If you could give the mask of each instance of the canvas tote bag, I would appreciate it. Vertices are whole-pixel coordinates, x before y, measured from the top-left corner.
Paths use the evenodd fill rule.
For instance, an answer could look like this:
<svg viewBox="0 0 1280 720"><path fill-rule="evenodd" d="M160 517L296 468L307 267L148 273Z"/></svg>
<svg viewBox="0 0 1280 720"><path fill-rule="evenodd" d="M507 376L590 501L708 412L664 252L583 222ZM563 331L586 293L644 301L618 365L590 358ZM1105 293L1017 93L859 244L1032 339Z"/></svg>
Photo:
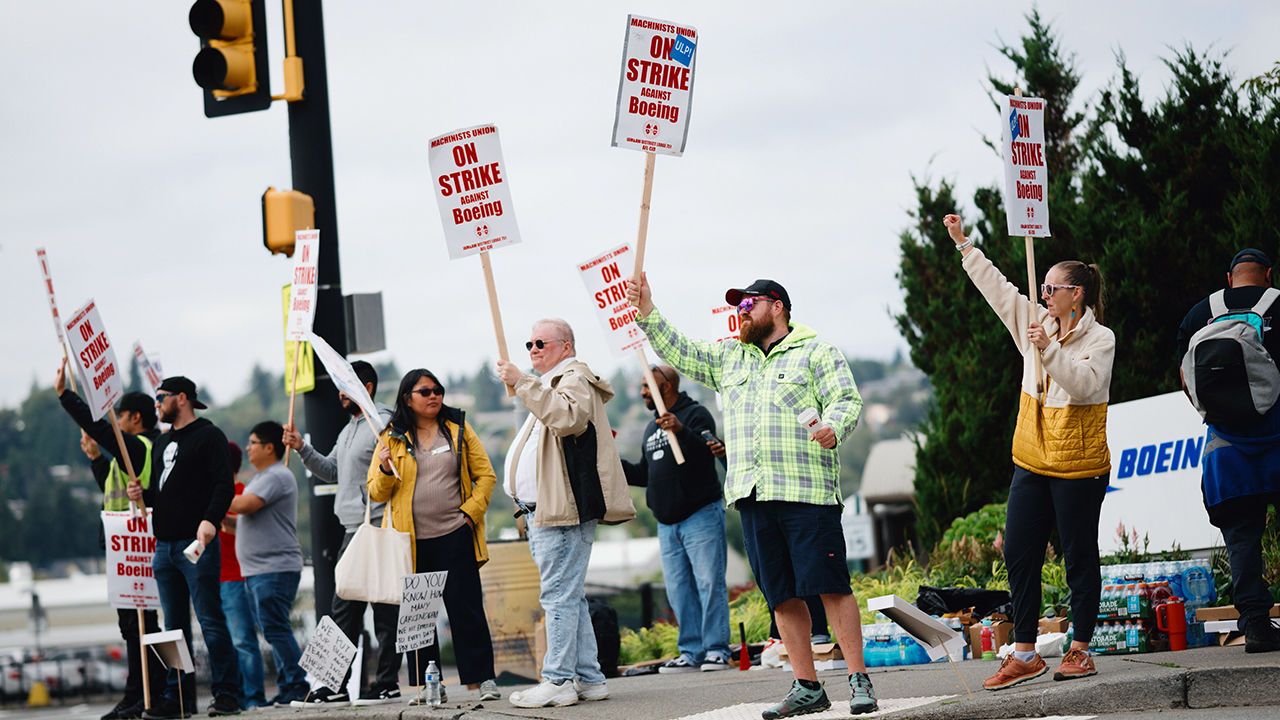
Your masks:
<svg viewBox="0 0 1280 720"><path fill-rule="evenodd" d="M358 527L346 550L335 566L335 586L337 596L346 600L399 605L402 597L402 576L413 574L410 534L390 527L391 507L390 501L385 505L381 527L373 526L370 521L370 502L367 498L364 522Z"/></svg>

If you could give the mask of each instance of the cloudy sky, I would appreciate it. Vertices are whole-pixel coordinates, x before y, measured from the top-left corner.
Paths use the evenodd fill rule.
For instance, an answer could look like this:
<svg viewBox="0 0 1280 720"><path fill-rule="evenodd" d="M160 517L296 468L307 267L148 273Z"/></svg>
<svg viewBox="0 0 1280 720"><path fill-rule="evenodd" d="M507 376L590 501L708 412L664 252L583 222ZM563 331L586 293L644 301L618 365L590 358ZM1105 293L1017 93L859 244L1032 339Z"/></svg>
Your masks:
<svg viewBox="0 0 1280 720"><path fill-rule="evenodd" d="M797 319L856 356L887 357L903 345L889 316L900 307L897 238L912 202L911 175L953 178L963 193L1000 178L1000 163L980 142L1000 128L982 82L988 69L1010 75L993 46L1023 33L1026 2L650 2L468 3L330 0L325 7L343 285L346 292L384 292L389 355L403 367L425 366L441 373L471 370L496 354L478 257L449 262L427 168L427 139L453 129L492 121L501 132L523 244L496 252L493 259L512 356L519 359L533 319L561 315L578 328L580 355L604 372L627 360L610 358L574 264L636 236L643 155L609 147L627 12L691 24L699 30L698 73L686 156L658 157L647 263L657 303L692 335L711 334L710 311L728 286L771 276L790 289ZM190 375L222 400L243 391L252 365L283 369L279 289L287 280L290 262L262 248L259 198L266 186L290 187L286 108L207 120L189 69L199 41L188 31L186 1L1 2L0 55L8 69L0 121L0 291L5 315L0 353L0 405L20 401L34 379L48 385L59 355L33 249L47 247L64 316L93 296L122 358L135 339L161 358L168 373ZM1115 56L1121 49L1153 98L1169 79L1159 60L1185 44L1226 52L1239 78L1259 74L1280 56L1273 41L1280 5L1267 2L1105 2L1040 2L1078 62L1087 101L1114 76ZM269 4L273 91L282 92L280 8Z"/></svg>

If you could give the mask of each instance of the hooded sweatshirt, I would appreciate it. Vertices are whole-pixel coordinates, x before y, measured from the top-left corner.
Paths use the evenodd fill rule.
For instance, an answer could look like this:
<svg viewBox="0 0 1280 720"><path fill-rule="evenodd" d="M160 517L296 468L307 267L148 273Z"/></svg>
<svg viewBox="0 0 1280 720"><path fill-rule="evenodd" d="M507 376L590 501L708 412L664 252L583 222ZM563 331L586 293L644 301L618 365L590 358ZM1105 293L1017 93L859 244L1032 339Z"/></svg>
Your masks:
<svg viewBox="0 0 1280 720"><path fill-rule="evenodd" d="M164 433L154 443L152 461L152 482L144 491L144 500L153 510L153 527L156 540L177 541L194 539L201 521L207 520L217 526L225 516L234 495L234 482L227 451L228 441L221 430L205 418L198 418L182 428Z"/></svg>
<svg viewBox="0 0 1280 720"><path fill-rule="evenodd" d="M683 465L677 464L671 450L667 433L658 427L656 419L650 421L645 429L640 462L622 461L628 484L646 488L646 501L658 522L669 525L681 522L709 503L719 501L723 495L715 465L715 460L701 435L705 429L715 433L715 423L709 411L681 391L676 401L668 410L680 421L682 429L674 434L687 460Z"/></svg>

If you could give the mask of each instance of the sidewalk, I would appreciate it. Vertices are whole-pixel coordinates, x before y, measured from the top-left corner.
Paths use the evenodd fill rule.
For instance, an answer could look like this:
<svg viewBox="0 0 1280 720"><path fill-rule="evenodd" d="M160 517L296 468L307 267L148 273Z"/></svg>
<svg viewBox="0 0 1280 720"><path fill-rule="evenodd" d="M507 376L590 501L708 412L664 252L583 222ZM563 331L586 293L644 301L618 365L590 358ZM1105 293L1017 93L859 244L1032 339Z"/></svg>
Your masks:
<svg viewBox="0 0 1280 720"><path fill-rule="evenodd" d="M1071 682L1054 682L1051 675L1058 659L1049 659L1050 673L1028 684L996 693L981 691L981 681L998 667L995 662L969 661L963 663L876 669L871 673L883 710L875 715L924 720L1031 717L1046 715L1098 715L1128 711L1268 705L1280 706L1280 653L1246 655L1241 647L1096 658L1099 676ZM451 705L437 709L391 705L363 708L280 709L256 713L249 717L278 717L290 720L329 720L356 716L373 720L413 720L419 718L445 718L473 720L508 720L519 717L564 720L670 720L695 716L699 720L756 720L762 706L778 701L790 685L790 674L777 670L728 671L609 679L610 700L568 707L527 710L512 707L506 699L514 688L504 687L502 701L480 704L477 692L450 686ZM849 692L842 670L820 674L834 705L831 711L807 718L847 717Z"/></svg>

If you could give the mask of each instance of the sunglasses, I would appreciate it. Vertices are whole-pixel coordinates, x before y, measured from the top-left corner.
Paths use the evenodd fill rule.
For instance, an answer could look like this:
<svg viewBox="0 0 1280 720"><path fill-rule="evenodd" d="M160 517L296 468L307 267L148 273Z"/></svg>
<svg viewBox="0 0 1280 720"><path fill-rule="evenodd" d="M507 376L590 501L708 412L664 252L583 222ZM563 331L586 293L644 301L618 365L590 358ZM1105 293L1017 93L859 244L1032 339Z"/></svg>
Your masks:
<svg viewBox="0 0 1280 720"><path fill-rule="evenodd" d="M176 395L180 393L162 392L157 392L155 395L155 403L158 404L163 403L166 398Z"/></svg>
<svg viewBox="0 0 1280 720"><path fill-rule="evenodd" d="M530 351L535 347L540 350L545 348L548 343L558 342L567 343L567 340L559 339L546 340L538 339L536 340L525 342L526 350Z"/></svg>
<svg viewBox="0 0 1280 720"><path fill-rule="evenodd" d="M445 388L436 385L435 387L414 389L409 392L412 394L416 394L424 398L430 397L432 395L443 397L445 394Z"/></svg>
<svg viewBox="0 0 1280 720"><path fill-rule="evenodd" d="M1077 285L1065 284L1053 284L1045 283L1040 286L1042 296L1048 296L1053 294L1060 289L1073 289L1081 287Z"/></svg>
<svg viewBox="0 0 1280 720"><path fill-rule="evenodd" d="M748 296L743 298L737 306L738 313L742 314L749 313L757 303L764 303L775 302L772 299L761 296Z"/></svg>

